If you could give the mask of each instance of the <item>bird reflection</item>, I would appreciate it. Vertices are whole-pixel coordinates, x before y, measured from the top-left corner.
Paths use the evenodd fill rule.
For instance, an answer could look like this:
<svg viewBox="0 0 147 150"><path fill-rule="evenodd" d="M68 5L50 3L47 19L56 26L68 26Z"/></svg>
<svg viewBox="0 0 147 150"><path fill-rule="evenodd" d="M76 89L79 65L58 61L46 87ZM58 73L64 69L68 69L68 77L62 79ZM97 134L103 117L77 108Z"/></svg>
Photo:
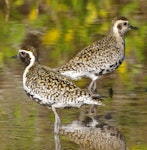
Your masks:
<svg viewBox="0 0 147 150"><path fill-rule="evenodd" d="M66 125L62 125L60 129L60 134L66 137L72 141L73 142L79 145L80 149L89 150L126 150L126 146L125 139L123 135L118 129L103 122L96 116L86 115L85 118L81 118L80 121L74 121L70 124Z"/></svg>

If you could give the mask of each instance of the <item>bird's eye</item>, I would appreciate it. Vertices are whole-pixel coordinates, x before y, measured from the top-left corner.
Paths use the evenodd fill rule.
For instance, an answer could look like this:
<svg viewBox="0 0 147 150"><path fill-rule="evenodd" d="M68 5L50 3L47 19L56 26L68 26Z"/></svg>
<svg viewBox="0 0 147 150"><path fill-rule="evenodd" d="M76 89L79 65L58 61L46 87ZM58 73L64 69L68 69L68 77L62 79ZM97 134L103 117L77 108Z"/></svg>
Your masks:
<svg viewBox="0 0 147 150"><path fill-rule="evenodd" d="M127 23L127 22L125 22L124 24L126 27Z"/></svg>
<svg viewBox="0 0 147 150"><path fill-rule="evenodd" d="M26 57L26 53L22 51L23 52L21 52L18 54L22 57Z"/></svg>
<svg viewBox="0 0 147 150"><path fill-rule="evenodd" d="M25 52L21 52L21 55L25 55Z"/></svg>

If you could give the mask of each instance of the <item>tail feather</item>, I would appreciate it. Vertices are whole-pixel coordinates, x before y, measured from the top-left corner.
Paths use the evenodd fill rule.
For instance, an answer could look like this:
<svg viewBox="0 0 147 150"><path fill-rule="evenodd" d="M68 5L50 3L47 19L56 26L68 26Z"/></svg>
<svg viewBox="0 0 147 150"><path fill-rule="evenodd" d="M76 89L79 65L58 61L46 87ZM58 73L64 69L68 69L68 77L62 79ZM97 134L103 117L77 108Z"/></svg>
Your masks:
<svg viewBox="0 0 147 150"><path fill-rule="evenodd" d="M97 98L93 98L93 97L90 99L85 101L86 104L97 105L105 106L104 105L104 104L101 99Z"/></svg>

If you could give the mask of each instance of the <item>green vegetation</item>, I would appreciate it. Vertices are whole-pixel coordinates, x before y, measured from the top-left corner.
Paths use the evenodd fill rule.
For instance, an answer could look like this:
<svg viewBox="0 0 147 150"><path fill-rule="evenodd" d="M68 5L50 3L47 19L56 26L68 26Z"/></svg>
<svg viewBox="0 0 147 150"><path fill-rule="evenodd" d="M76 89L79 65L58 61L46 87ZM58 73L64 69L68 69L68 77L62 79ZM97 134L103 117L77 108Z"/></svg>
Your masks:
<svg viewBox="0 0 147 150"><path fill-rule="evenodd" d="M126 58L122 65L117 69L117 78L114 84L112 79L106 83L101 82L103 87L118 85L115 87L122 87L131 93L135 93L138 89L143 90L147 89L146 82L147 84L147 78L144 74L144 70L146 63L147 54L146 50L147 28L146 9L144 12L144 7L147 1L134 0L130 1L100 0L59 0L38 0L40 1L35 0L30 3L29 1L17 0L4 0L0 2L0 68L3 68L5 61L9 62L12 55L16 55L18 49L21 45L28 44L37 47L42 55L43 60L48 66L55 67L59 66L65 63L84 47L96 40L107 34L112 18L119 15L126 16L134 26L139 26L139 31L130 31L126 36ZM41 132L34 128L28 129L30 125L37 126L36 114L36 110L29 113L25 112L28 116L32 115L32 120L27 120L21 110L18 106L13 106L13 111L11 117L15 120L9 120L14 127L14 131L10 132L12 139L8 139L10 145L6 145L6 149L11 149L8 147L16 148L16 145L22 149L24 145L28 145L25 148L31 147L33 142L36 147L42 144L40 139L32 139ZM144 117L139 120L135 120L136 114L131 105L127 106L122 104L126 109L121 111L122 108L118 108L120 112L118 122L122 125L127 141L128 148L131 150L143 150L147 149L146 138L142 137L143 133L136 134L130 129L132 128L139 132L137 125L140 126L144 123ZM18 130L17 126L21 126L22 121L24 123L23 128L27 128L29 131L21 131L27 133L22 136L27 137L26 141L20 140L22 143L17 142L17 137L15 138L15 129ZM143 101L145 96L138 92L141 100L137 104L144 105ZM65 118L63 117L64 124L70 122L70 115ZM88 81L85 82L79 82L78 85L83 86L88 85ZM50 120L52 121L54 117L50 112ZM130 113L131 112L135 113L134 119ZM145 114L139 114L139 116L146 116L146 112ZM1 118L3 111L0 110ZM128 118L126 119L126 113L128 114ZM126 125L130 130L126 130ZM113 100L108 102L113 103ZM135 141L135 136L138 136ZM50 147L50 144L46 145Z"/></svg>

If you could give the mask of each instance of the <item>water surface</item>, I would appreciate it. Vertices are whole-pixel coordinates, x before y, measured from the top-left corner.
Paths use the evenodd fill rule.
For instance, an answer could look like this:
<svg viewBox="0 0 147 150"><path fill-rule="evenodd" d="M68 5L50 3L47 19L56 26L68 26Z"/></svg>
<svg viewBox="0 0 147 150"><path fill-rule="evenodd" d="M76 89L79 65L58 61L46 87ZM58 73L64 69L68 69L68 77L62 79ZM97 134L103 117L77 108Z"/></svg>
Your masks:
<svg viewBox="0 0 147 150"><path fill-rule="evenodd" d="M22 45L28 44L36 47L39 52L40 63L52 67L57 67L65 63L84 47L107 34L112 18L119 15L126 16L134 26L139 26L139 31L130 31L126 36L126 55L125 60L118 70L100 79L97 86L100 94L109 97L104 100L106 106L97 108L93 115L102 122L112 127L124 137L126 142L126 147L130 150L146 150L147 148L147 98L147 48L146 44L147 34L147 16L145 8L146 2L140 1L119 1L120 4L114 1L79 1L63 1L59 2L55 0L54 1L42 0L38 2L23 2L19 0L8 3L9 1L0 2L0 16L1 20L0 27L0 98L0 149L5 150L17 150L34 149L38 150L42 149L49 150L55 149L55 144L53 131L54 127L54 115L52 111L43 106L38 105L27 97L22 86L22 82L23 64L18 60L13 60L9 57L17 54L18 48ZM85 115L89 116L88 112L89 106L85 106L80 109L72 108L73 109L58 110L62 123L63 127L77 121L87 126L88 118L85 122ZM65 149L77 150L83 148L81 144L77 143L75 139L63 134L59 134L61 149ZM88 79L83 79L75 83L82 88L86 88L91 81ZM99 128L99 125L94 128ZM82 131L81 127L78 128Z"/></svg>

